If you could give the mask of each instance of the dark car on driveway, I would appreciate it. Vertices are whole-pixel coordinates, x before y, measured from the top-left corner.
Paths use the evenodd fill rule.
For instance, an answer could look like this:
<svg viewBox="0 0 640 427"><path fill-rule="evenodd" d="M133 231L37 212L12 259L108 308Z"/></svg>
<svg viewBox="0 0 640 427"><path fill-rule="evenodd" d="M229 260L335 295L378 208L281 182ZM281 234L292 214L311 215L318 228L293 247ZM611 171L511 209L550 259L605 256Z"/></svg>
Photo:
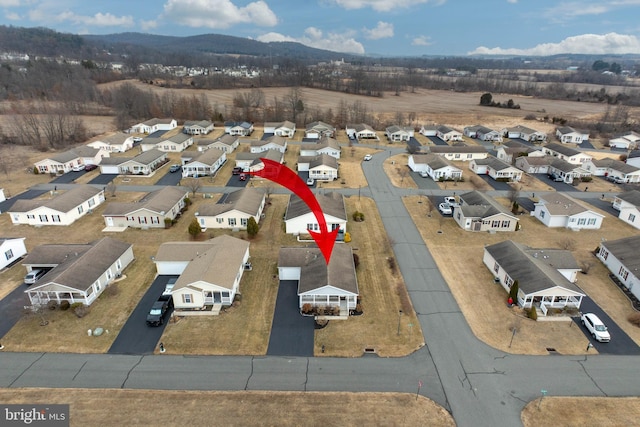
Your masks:
<svg viewBox="0 0 640 427"><path fill-rule="evenodd" d="M170 302L169 300L165 300L159 299L154 303L147 316L146 323L150 326L159 326L164 323L164 319L169 310Z"/></svg>
<svg viewBox="0 0 640 427"><path fill-rule="evenodd" d="M90 171L94 170L98 168L98 166L94 164L87 164L84 166L84 170L86 171Z"/></svg>

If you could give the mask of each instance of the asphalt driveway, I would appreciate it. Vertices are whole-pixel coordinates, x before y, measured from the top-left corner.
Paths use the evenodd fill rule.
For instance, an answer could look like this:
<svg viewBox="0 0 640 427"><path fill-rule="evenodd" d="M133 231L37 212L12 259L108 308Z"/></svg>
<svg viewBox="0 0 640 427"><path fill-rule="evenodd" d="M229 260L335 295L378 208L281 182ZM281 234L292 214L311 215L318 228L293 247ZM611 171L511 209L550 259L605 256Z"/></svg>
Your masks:
<svg viewBox="0 0 640 427"><path fill-rule="evenodd" d="M131 314L108 351L108 354L152 354L157 345L168 322L172 313L173 309L170 309L169 313L165 319L165 324L154 328L146 325L146 317L149 310L164 290L169 279L179 277L174 275L162 275L157 277Z"/></svg>
<svg viewBox="0 0 640 427"><path fill-rule="evenodd" d="M572 192L579 191L578 188L564 182L556 182L549 178L547 174L533 174L533 176L545 184L553 188L559 192Z"/></svg>
<svg viewBox="0 0 640 427"><path fill-rule="evenodd" d="M297 281L280 281L270 336L267 352L268 356L290 356L313 357L314 353L314 334L315 322L313 317L305 316L301 315L298 308ZM330 323L327 327L331 327Z"/></svg>
<svg viewBox="0 0 640 427"><path fill-rule="evenodd" d="M182 174L181 171L173 172L169 172L168 168L164 171L166 172L154 185L159 185L174 186L179 185L182 178Z"/></svg>
<svg viewBox="0 0 640 427"><path fill-rule="evenodd" d="M497 181L488 175L483 174L477 175L484 180L486 182L494 189L498 191L509 191L513 190L513 187L511 186L506 182Z"/></svg>
<svg viewBox="0 0 640 427"><path fill-rule="evenodd" d="M40 196L49 190L28 190L24 192L10 198L4 201L0 202L0 213L8 211L13 205L17 200L27 199L33 199Z"/></svg>
<svg viewBox="0 0 640 427"><path fill-rule="evenodd" d="M105 185L109 184L112 180L118 176L117 174L100 174L88 182L90 184Z"/></svg>
<svg viewBox="0 0 640 427"><path fill-rule="evenodd" d="M618 217L620 212L612 207L612 202L609 200L605 200L600 197L595 197L591 198L580 199L590 204L595 207L600 209L615 217Z"/></svg>
<svg viewBox="0 0 640 427"><path fill-rule="evenodd" d="M599 353L603 354L622 355L640 355L640 348L590 297L585 297L582 301L580 309L582 313L595 313L607 327L611 336L611 341L607 343L601 343L593 338L585 327L581 325L580 317L573 318L584 333L587 339ZM585 349L587 344L585 340Z"/></svg>
<svg viewBox="0 0 640 427"><path fill-rule="evenodd" d="M26 294L24 293L29 287L23 283L11 292L0 301L0 313L2 314L0 317L0 338L4 336L17 322L23 315L24 306L31 304Z"/></svg>
<svg viewBox="0 0 640 427"><path fill-rule="evenodd" d="M82 176L87 172L83 170L83 171L74 172L74 171L62 174L63 175L58 176L51 181L50 182L55 184L59 184L72 183L78 178Z"/></svg>

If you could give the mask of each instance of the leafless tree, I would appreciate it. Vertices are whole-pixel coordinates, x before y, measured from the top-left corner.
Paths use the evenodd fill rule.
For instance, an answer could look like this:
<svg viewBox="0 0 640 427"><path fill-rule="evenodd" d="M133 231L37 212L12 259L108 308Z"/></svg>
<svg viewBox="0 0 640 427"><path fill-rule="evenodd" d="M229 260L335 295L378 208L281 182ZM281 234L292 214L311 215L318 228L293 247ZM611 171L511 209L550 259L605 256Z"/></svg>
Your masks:
<svg viewBox="0 0 640 427"><path fill-rule="evenodd" d="M182 185L188 188L191 192L194 197L199 190L200 190L201 186L201 181L196 178L191 177L193 178L188 178L183 181Z"/></svg>
<svg viewBox="0 0 640 427"><path fill-rule="evenodd" d="M584 274L588 274L589 270L594 266L594 262L589 260L585 260L580 262L581 272Z"/></svg>
<svg viewBox="0 0 640 427"><path fill-rule="evenodd" d="M520 195L520 191L521 187L518 185L512 185L510 189L508 194L509 200L512 204L515 202Z"/></svg>
<svg viewBox="0 0 640 427"><path fill-rule="evenodd" d="M571 251L575 250L576 246L576 240L568 237L562 239L557 242L558 245L561 249Z"/></svg>
<svg viewBox="0 0 640 427"><path fill-rule="evenodd" d="M107 193L111 195L111 197L116 197L116 193L117 187L114 181L110 181L107 185L105 189Z"/></svg>

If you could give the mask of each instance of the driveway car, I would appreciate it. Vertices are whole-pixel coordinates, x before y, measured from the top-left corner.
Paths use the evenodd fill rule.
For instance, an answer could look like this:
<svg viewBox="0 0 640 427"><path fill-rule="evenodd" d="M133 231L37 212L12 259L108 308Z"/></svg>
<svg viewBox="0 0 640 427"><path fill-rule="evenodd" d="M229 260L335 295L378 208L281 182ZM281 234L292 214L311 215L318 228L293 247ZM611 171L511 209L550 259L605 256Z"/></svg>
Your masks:
<svg viewBox="0 0 640 427"><path fill-rule="evenodd" d="M241 173L239 177L239 180L242 181L246 181L247 177L245 173Z"/></svg>
<svg viewBox="0 0 640 427"><path fill-rule="evenodd" d="M240 167L234 167L232 171L232 174L235 175L240 175L242 172L242 168Z"/></svg>
<svg viewBox="0 0 640 427"><path fill-rule="evenodd" d="M429 174L425 171L420 171L419 173L422 178L428 178L429 176Z"/></svg>
<svg viewBox="0 0 640 427"><path fill-rule="evenodd" d="M372 160L372 156L371 154L367 154L365 155L363 160L365 161L369 161Z"/></svg>
<svg viewBox="0 0 640 427"><path fill-rule="evenodd" d="M610 334L607 328L601 320L593 313L584 313L581 317L581 321L582 323L594 338L600 342L610 342Z"/></svg>
<svg viewBox="0 0 640 427"><path fill-rule="evenodd" d="M452 208L449 204L445 203L440 203L438 207L439 211L444 215L451 215L452 213Z"/></svg>
<svg viewBox="0 0 640 427"><path fill-rule="evenodd" d="M169 170L170 173L174 173L180 170L181 169L181 165L177 164L172 164Z"/></svg>
<svg viewBox="0 0 640 427"><path fill-rule="evenodd" d="M453 196L447 196L444 198L444 202L450 206L453 207L459 206L459 204L455 197Z"/></svg>
<svg viewBox="0 0 640 427"><path fill-rule="evenodd" d="M551 173L547 176L555 182L561 182L565 180L557 174L555 173Z"/></svg>
<svg viewBox="0 0 640 427"><path fill-rule="evenodd" d="M36 282L43 276L47 273L47 270L41 269L32 269L24 278L24 283L28 285L34 284Z"/></svg>
<svg viewBox="0 0 640 427"><path fill-rule="evenodd" d="M144 139L141 137L133 137L133 139L132 139L134 143L138 143L142 141Z"/></svg>
<svg viewBox="0 0 640 427"><path fill-rule="evenodd" d="M75 172L79 172L85 170L85 166L83 165L75 165L77 166L73 166L72 171Z"/></svg>
<svg viewBox="0 0 640 427"><path fill-rule="evenodd" d="M177 278L171 278L167 283L163 292L159 298L159 300L166 301L170 302L169 303L170 307L172 306L172 297L171 292L174 287L177 280Z"/></svg>
<svg viewBox="0 0 640 427"><path fill-rule="evenodd" d="M84 170L86 171L90 171L94 170L98 168L98 166L94 164L88 164L84 166Z"/></svg>
<svg viewBox="0 0 640 427"><path fill-rule="evenodd" d="M314 178L309 178L306 180L306 184L309 186L313 186L315 182Z"/></svg>
<svg viewBox="0 0 640 427"><path fill-rule="evenodd" d="M160 299L154 303L147 316L146 323L150 326L159 326L164 323L164 319L169 309L169 304L170 304L168 300L162 300Z"/></svg>

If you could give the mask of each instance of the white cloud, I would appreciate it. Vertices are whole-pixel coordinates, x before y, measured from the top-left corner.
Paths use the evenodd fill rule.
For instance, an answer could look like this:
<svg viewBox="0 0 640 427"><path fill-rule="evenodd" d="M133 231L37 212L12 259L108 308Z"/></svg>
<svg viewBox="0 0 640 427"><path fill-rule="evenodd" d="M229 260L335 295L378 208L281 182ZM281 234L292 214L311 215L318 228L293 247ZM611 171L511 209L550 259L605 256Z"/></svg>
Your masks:
<svg viewBox="0 0 640 427"><path fill-rule="evenodd" d="M19 0L0 0L0 7L17 7L21 5L21 1Z"/></svg>
<svg viewBox="0 0 640 427"><path fill-rule="evenodd" d="M368 29L364 28L362 31L367 39L374 40L393 37L394 35L394 24L390 23L379 21L376 27L372 29Z"/></svg>
<svg viewBox="0 0 640 427"><path fill-rule="evenodd" d="M56 14L51 14L50 11L43 9L34 9L28 12L30 21L43 22L70 22L79 26L88 26L92 27L101 26L115 26L130 27L134 26L134 21L132 16L116 16L110 13L97 13L91 16L78 15L71 11L67 11Z"/></svg>
<svg viewBox="0 0 640 427"><path fill-rule="evenodd" d="M141 20L140 23L141 29L145 31L156 28L158 26L158 22L155 20Z"/></svg>
<svg viewBox="0 0 640 427"><path fill-rule="evenodd" d="M631 53L640 54L640 41L637 37L630 35L625 35L614 33L609 33L604 35L594 34L585 34L566 38L558 43L550 43L540 44L532 48L523 49L513 48L489 48L482 46L477 48L468 54L501 55L522 55L541 56L570 53L579 54L626 54Z"/></svg>
<svg viewBox="0 0 640 427"><path fill-rule="evenodd" d="M268 33L257 37L257 40L263 42L277 42L282 41L297 42L310 47L338 52L361 54L365 52L363 45L353 38L353 32L331 33L324 34L322 31L314 27L310 27L305 30L304 36L296 38L273 32Z"/></svg>
<svg viewBox="0 0 640 427"><path fill-rule="evenodd" d="M411 44L415 46L429 46L433 44L431 41L430 37L424 36L418 36L413 39Z"/></svg>
<svg viewBox="0 0 640 427"><path fill-rule="evenodd" d="M556 6L546 9L543 16L555 23L561 23L581 16L592 15L600 15L605 14L613 10L640 6L640 0L602 0L590 3L579 1L573 1L561 2Z"/></svg>
<svg viewBox="0 0 640 427"><path fill-rule="evenodd" d="M369 7L376 11L385 12L400 8L409 8L416 5L429 3L440 4L444 3L447 0L329 0L343 8L349 10L367 8Z"/></svg>
<svg viewBox="0 0 640 427"><path fill-rule="evenodd" d="M515 4L519 1L517 0L507 0L508 3Z"/></svg>
<svg viewBox="0 0 640 427"><path fill-rule="evenodd" d="M239 7L229 0L169 0L164 6L164 16L166 20L191 27L202 27L214 29L225 29L238 24L247 24L268 27L275 26L278 22L276 15L265 2L261 0L250 3L243 7Z"/></svg>
<svg viewBox="0 0 640 427"><path fill-rule="evenodd" d="M18 20L22 19L20 15L16 13L6 13L5 16L8 20L18 21Z"/></svg>

